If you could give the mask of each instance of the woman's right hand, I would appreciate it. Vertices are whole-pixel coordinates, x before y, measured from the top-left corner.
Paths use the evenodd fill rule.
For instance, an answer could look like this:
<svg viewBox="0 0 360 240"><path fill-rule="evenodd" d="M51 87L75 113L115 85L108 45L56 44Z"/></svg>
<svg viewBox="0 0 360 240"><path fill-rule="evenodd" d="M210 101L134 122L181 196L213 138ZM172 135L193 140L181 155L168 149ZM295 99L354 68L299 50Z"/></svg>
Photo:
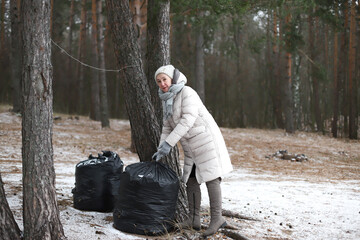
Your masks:
<svg viewBox="0 0 360 240"><path fill-rule="evenodd" d="M165 140L164 142L162 142L158 148L158 150L152 157L153 160L158 161L163 158L163 157L168 155L170 153L171 147Z"/></svg>

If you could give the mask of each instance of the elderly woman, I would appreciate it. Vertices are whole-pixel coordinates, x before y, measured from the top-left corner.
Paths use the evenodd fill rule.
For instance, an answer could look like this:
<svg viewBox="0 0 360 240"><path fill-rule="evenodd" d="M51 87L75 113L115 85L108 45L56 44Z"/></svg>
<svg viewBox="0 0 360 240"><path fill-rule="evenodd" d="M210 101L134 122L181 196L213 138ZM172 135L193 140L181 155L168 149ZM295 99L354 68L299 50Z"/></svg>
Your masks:
<svg viewBox="0 0 360 240"><path fill-rule="evenodd" d="M180 141L185 155L182 180L186 183L189 206L189 217L186 221L179 224L181 228L191 228L199 230L201 226L199 213L200 209L201 197L200 184L205 182L208 190L210 205L211 221L209 227L203 234L204 237L214 234L221 227L225 226L226 222L222 215L222 198L220 185L222 176L231 171L232 167L228 152L222 135L219 128L211 115L204 105L196 92L190 87L185 85L187 81L186 77L178 70L171 65L161 66L156 72L155 77L156 82L159 87L159 96L162 101L164 119L160 142L158 150L152 157L157 161L169 154L170 150Z"/></svg>

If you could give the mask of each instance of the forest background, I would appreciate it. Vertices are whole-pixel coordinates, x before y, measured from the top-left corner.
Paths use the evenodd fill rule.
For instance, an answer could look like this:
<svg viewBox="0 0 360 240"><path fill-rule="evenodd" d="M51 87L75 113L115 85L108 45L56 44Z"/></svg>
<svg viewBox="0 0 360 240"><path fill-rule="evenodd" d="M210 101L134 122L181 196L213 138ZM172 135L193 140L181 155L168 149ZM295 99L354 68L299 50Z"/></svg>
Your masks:
<svg viewBox="0 0 360 240"><path fill-rule="evenodd" d="M171 32L170 37L171 63L187 76L189 85L196 89L220 126L227 127L281 128L291 133L296 130L317 131L337 137L358 138L358 133L360 53L359 1L346 1L307 0L297 1L248 1L206 0L198 1L182 0L171 2L170 15ZM89 115L92 119L100 120L101 116L108 118L128 118L120 83L123 77L116 60L108 22L106 9L101 1L71 0L67 1L51 1L51 25L54 107L54 111L72 114ZM19 11L14 6L21 1L1 0L0 102L13 104L13 111L20 111L19 81L21 49L20 45L21 31ZM145 66L147 51L146 40L147 0L130 0L130 5Z"/></svg>

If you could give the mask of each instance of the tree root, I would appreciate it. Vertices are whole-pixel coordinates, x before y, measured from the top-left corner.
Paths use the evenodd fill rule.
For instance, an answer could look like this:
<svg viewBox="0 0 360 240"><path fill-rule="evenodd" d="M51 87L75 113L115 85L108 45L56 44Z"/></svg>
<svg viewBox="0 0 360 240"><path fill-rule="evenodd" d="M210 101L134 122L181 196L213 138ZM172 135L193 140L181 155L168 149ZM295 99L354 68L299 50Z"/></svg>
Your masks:
<svg viewBox="0 0 360 240"><path fill-rule="evenodd" d="M245 216L240 214L229 210L224 210L223 208L222 213L222 215L228 217L232 217L245 220L256 221L261 221L259 220L251 217Z"/></svg>

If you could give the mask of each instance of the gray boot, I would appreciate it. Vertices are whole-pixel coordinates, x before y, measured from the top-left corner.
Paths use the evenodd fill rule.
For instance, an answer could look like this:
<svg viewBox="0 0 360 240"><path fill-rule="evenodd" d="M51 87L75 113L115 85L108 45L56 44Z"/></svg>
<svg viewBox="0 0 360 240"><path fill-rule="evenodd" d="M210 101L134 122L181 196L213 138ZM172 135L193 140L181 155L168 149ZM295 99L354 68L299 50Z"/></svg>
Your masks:
<svg viewBox="0 0 360 240"><path fill-rule="evenodd" d="M200 230L201 225L200 220L200 213L201 193L200 186L196 180L196 178L189 178L188 182L187 183L187 189L186 187L187 192L189 207L189 217L183 222L178 225L180 229L190 229L192 228L196 230Z"/></svg>
<svg viewBox="0 0 360 240"><path fill-rule="evenodd" d="M219 228L226 226L226 222L224 218L222 216L222 198L220 184L221 181L219 177L217 179L207 182L206 183L206 184L208 191L210 203L210 209L211 219L210 224L207 230L203 233L203 237L206 237L213 234L217 232Z"/></svg>

